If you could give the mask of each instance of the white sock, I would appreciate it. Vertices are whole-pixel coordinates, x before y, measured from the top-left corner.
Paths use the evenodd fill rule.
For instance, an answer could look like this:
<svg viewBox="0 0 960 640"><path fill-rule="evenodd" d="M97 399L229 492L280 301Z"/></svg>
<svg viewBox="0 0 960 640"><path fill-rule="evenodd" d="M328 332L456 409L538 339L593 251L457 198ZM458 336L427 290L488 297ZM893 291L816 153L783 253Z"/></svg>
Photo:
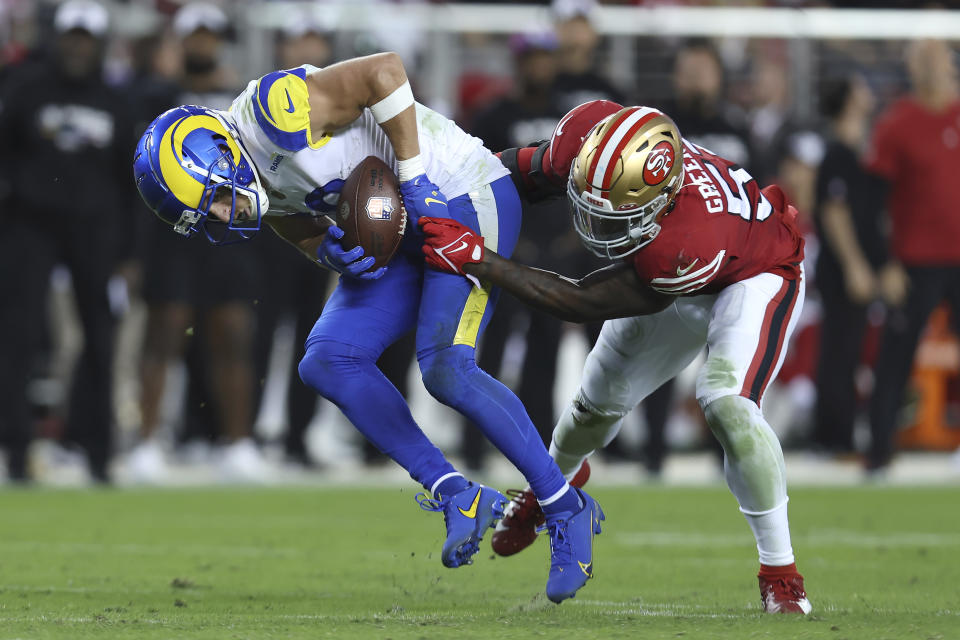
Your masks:
<svg viewBox="0 0 960 640"><path fill-rule="evenodd" d="M775 508L761 512L752 512L740 508L756 538L760 564L770 566L781 566L788 565L794 562L794 556L791 543L788 520L787 505L787 499Z"/></svg>
<svg viewBox="0 0 960 640"><path fill-rule="evenodd" d="M552 457L567 480L569 482L579 470L583 462L588 456L586 455L564 453L558 449L555 443L551 441L549 452Z"/></svg>

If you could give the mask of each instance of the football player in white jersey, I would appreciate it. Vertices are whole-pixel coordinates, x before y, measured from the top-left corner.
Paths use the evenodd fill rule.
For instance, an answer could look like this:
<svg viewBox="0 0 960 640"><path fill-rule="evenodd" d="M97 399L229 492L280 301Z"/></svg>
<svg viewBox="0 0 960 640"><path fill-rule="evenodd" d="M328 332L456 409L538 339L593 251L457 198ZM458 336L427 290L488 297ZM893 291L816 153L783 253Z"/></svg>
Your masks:
<svg viewBox="0 0 960 640"><path fill-rule="evenodd" d="M215 244L252 237L264 222L313 260L342 274L340 282L309 336L299 371L304 382L338 405L357 428L431 493L417 500L424 509L444 512L447 532L441 559L448 568L470 563L485 530L502 516L504 498L498 491L467 481L420 431L401 395L375 366L381 351L415 326L417 330L417 356L425 386L433 396L470 418L525 476L543 508L551 539L551 568L545 592L556 603L573 596L592 574L592 539L603 517L598 503L581 490L572 488L551 458L519 400L507 388L477 367L474 347L493 310L499 290L479 281L475 285L458 276L425 270L416 223L421 214L452 218L486 237L488 248L508 257L514 249L520 226L520 200L507 171L497 158L448 119L415 102L400 57L388 53L345 61L322 69L308 66L273 72L249 84L227 113L188 105L161 114L146 130L135 151L134 172L139 191L152 210L186 236L202 232ZM389 265L371 272L374 259L358 247L346 251L338 241L344 233L324 215L332 211L345 179L365 156L377 155L396 170L409 219L402 246Z"/></svg>

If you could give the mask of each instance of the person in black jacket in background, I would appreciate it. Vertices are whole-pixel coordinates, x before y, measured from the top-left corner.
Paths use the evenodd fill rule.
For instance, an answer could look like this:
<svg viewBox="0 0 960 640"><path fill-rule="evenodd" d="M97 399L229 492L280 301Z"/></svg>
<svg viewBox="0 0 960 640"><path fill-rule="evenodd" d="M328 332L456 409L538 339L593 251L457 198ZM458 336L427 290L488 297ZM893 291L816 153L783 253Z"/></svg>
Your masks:
<svg viewBox="0 0 960 640"><path fill-rule="evenodd" d="M878 269L886 262L886 242L880 227L884 190L879 180L865 171L860 157L867 140L874 103L872 91L860 75L850 75L827 86L822 96L822 111L830 123L830 135L825 154L817 173L814 218L821 241L816 268L816 283L821 299L823 316L817 380L817 398L813 439L815 444L827 453L843 455L854 453L853 430L857 407L855 376L867 325L867 306L878 294Z"/></svg>
<svg viewBox="0 0 960 640"><path fill-rule="evenodd" d="M84 345L71 382L65 438L85 451L93 480L108 482L107 464L111 452L113 416L111 402L112 366L115 319L108 296L108 281L123 257L120 232L133 198L128 188L132 126L128 124L122 93L102 80L102 63L109 18L106 9L91 0L71 0L59 6L54 18L55 37L49 52L10 71L4 83L0 116L0 173L8 183L0 210L3 231L0 235L0 433L7 452L9 477L27 481L26 451L32 432L27 388L31 371L42 349L46 327L46 305L51 271L56 263L69 267L83 331Z"/></svg>

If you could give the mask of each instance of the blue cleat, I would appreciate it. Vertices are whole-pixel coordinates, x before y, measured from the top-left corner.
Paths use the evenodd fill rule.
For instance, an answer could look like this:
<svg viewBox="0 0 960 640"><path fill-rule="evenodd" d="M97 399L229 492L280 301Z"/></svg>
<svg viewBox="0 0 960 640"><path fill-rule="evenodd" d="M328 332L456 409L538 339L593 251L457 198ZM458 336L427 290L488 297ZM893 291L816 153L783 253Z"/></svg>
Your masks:
<svg viewBox="0 0 960 640"><path fill-rule="evenodd" d="M424 510L444 513L447 535L442 551L441 560L445 567L454 568L466 564L472 564L472 558L479 550L479 544L486 530L492 527L503 515L506 499L502 494L494 489L471 482L467 488L455 494L438 500L430 498L424 493L417 494L416 500Z"/></svg>
<svg viewBox="0 0 960 640"><path fill-rule="evenodd" d="M547 516L545 527L550 534L551 554L551 567L546 588L547 597L556 604L575 596L576 592L593 576L593 536L601 532L600 521L606 519L598 502L580 489L575 488L584 504L583 508L577 513L564 512Z"/></svg>

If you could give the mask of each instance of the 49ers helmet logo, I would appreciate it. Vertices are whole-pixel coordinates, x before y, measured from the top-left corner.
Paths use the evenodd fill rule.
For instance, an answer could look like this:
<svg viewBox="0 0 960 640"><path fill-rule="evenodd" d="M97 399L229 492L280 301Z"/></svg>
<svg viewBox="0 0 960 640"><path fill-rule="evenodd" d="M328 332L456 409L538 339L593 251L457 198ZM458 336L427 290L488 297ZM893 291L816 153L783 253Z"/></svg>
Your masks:
<svg viewBox="0 0 960 640"><path fill-rule="evenodd" d="M649 153L646 160L642 176L645 183L652 186L663 182L668 176L672 168L675 161L675 156L673 145L668 141L664 140L657 144Z"/></svg>

